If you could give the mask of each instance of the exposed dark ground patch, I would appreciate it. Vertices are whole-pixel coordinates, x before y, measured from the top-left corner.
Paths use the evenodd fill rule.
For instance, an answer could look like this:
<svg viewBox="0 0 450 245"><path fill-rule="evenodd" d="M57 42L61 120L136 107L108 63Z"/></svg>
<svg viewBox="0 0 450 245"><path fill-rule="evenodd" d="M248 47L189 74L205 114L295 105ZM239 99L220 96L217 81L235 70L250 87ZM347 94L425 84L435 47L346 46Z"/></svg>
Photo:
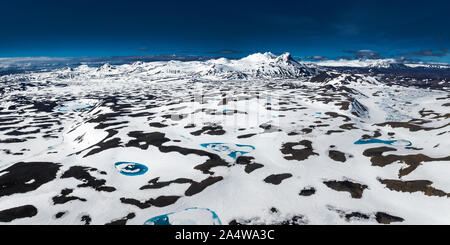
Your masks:
<svg viewBox="0 0 450 245"><path fill-rule="evenodd" d="M59 219L63 217L67 212L66 211L63 211L59 212L54 215L55 219Z"/></svg>
<svg viewBox="0 0 450 245"><path fill-rule="evenodd" d="M395 216L382 212L378 212L374 215L376 216L376 221L381 224L389 224L395 222L403 222L404 220L403 218Z"/></svg>
<svg viewBox="0 0 450 245"><path fill-rule="evenodd" d="M198 136L202 134L217 135L223 135L226 133L225 130L223 130L222 126L218 125L214 125L210 126L206 126L202 127L202 129L189 133L195 136Z"/></svg>
<svg viewBox="0 0 450 245"><path fill-rule="evenodd" d="M134 205L140 208L140 209L144 209L148 208L152 206L159 207L163 207L171 205L177 201L180 197L181 196L160 196L154 199L152 198L143 202L140 201L132 198L120 198L120 201L125 204L129 204Z"/></svg>
<svg viewBox="0 0 450 245"><path fill-rule="evenodd" d="M25 138L20 138L22 139L16 138L6 138L8 139L0 140L0 143L8 144L13 143L20 143L25 142L28 140Z"/></svg>
<svg viewBox="0 0 450 245"><path fill-rule="evenodd" d="M315 194L316 190L316 189L312 187L309 187L302 189L299 194L301 196L310 196L314 194Z"/></svg>
<svg viewBox="0 0 450 245"><path fill-rule="evenodd" d="M0 175L0 197L5 196L11 195L17 193L24 193L35 190L40 187L40 186L53 180L56 178L56 174L60 167L60 165L55 163L47 162L19 162L1 171L0 170L0 174L6 172L6 174Z"/></svg>
<svg viewBox="0 0 450 245"><path fill-rule="evenodd" d="M346 131L340 130L328 130L326 133L326 135L330 135L336 133L341 133Z"/></svg>
<svg viewBox="0 0 450 245"><path fill-rule="evenodd" d="M58 106L58 103L55 101L32 101L33 105L32 109L36 110L36 112L51 112L55 109L54 108Z"/></svg>
<svg viewBox="0 0 450 245"><path fill-rule="evenodd" d="M136 217L135 213L129 213L128 215L122 218L114 220L110 222L105 224L106 225L126 225L127 221Z"/></svg>
<svg viewBox="0 0 450 245"><path fill-rule="evenodd" d="M160 147L165 143L170 141L171 140L167 138L166 139L165 134L158 132L145 133L141 131L133 131L127 134L129 136L136 139L134 139L129 141L125 146L128 147L135 147L139 148L143 150L147 150L150 145L158 147Z"/></svg>
<svg viewBox="0 0 450 245"><path fill-rule="evenodd" d="M272 184L277 185L281 184L282 181L293 176L293 175L289 173L286 173L282 174L274 174L270 175L264 179L264 182Z"/></svg>
<svg viewBox="0 0 450 245"><path fill-rule="evenodd" d="M269 223L262 223L257 219L259 218L243 219L234 219L230 221L228 225L236 226L237 225L304 225L308 223L308 222L305 216L301 215L295 215L285 220Z"/></svg>
<svg viewBox="0 0 450 245"><path fill-rule="evenodd" d="M310 82L325 83L331 80L340 76L340 74L336 73L332 73L322 72L317 75L311 78L310 81Z"/></svg>
<svg viewBox="0 0 450 245"><path fill-rule="evenodd" d="M390 126L393 128L406 128L410 130L408 131L414 132L422 130L427 131L428 131L445 128L446 127L450 125L450 123L444 125L439 127L425 127L408 122L383 122L385 123L375 124L375 125L384 127L385 126L389 125Z"/></svg>
<svg viewBox="0 0 450 245"><path fill-rule="evenodd" d="M267 123L263 123L265 124L262 124L258 127L264 129L264 130L263 134L264 133L281 132L282 130L275 126Z"/></svg>
<svg viewBox="0 0 450 245"><path fill-rule="evenodd" d="M314 152L312 146L312 142L308 140L302 140L301 142L295 143L290 142L286 143L283 144L281 149L280 150L283 154L288 155L292 155L290 156L283 157L287 160L295 160L302 161L313 155L318 155L320 154ZM304 146L304 148L302 149L294 149L295 146Z"/></svg>
<svg viewBox="0 0 450 245"><path fill-rule="evenodd" d="M345 217L346 221L349 221L356 218L357 219L369 219L370 217L369 215L358 212L353 212L345 214Z"/></svg>
<svg viewBox="0 0 450 245"><path fill-rule="evenodd" d="M350 120L352 119L347 116L334 112L326 112L323 114L330 116L332 118L339 118L339 117L343 118L344 122L352 121Z"/></svg>
<svg viewBox="0 0 450 245"><path fill-rule="evenodd" d="M328 206L329 210L337 212L341 218L346 218L344 219L348 222L355 220L374 220L381 224L389 224L393 222L401 222L405 219L398 217L382 212L370 213L364 213L356 211L347 212L347 211L342 210L334 208L335 207Z"/></svg>
<svg viewBox="0 0 450 245"><path fill-rule="evenodd" d="M79 200L83 202L87 201L86 199L74 196L67 196L73 192L73 190L71 189L63 189L61 192L61 194L52 198L53 202L54 205L59 204L63 204L73 200Z"/></svg>
<svg viewBox="0 0 450 245"><path fill-rule="evenodd" d="M397 151L397 149L390 147L383 146L381 147L372 148L366 149L363 153L363 155L368 157L381 156L385 152L393 151Z"/></svg>
<svg viewBox="0 0 450 245"><path fill-rule="evenodd" d="M23 205L25 206L20 206L0 211L0 222L10 222L16 219L26 218L35 216L38 212L38 211L34 206L30 205Z"/></svg>
<svg viewBox="0 0 450 245"><path fill-rule="evenodd" d="M382 135L379 130L377 130L373 132L373 135L371 135L365 134L361 136L361 138L366 140L368 139L372 139L377 138L381 136L382 136Z"/></svg>
<svg viewBox="0 0 450 245"><path fill-rule="evenodd" d="M170 181L159 181L159 177L153 179L148 182L150 184L140 187L140 190L151 189L159 189L170 185L175 183L176 184L184 184L188 183L190 184L195 181L187 178L180 178Z"/></svg>
<svg viewBox="0 0 450 245"><path fill-rule="evenodd" d="M245 169L244 171L249 174L250 173L257 169L262 168L264 165L257 163L254 163L246 165Z"/></svg>
<svg viewBox="0 0 450 245"><path fill-rule="evenodd" d="M37 130L29 131L25 131L25 132L17 130L13 130L5 134L5 135L12 136L17 136L30 135L34 135L39 133L42 131L39 129L35 129Z"/></svg>
<svg viewBox="0 0 450 245"><path fill-rule="evenodd" d="M429 196L450 197L450 193L446 193L443 191L435 188L431 186L433 182L426 180L419 180L407 181L388 179L378 179L380 183L384 184L387 188L394 191L403 192L411 192L409 193L418 192L422 192L426 195Z"/></svg>
<svg viewBox="0 0 450 245"><path fill-rule="evenodd" d="M193 182L190 187L186 190L185 195L187 196L191 196L201 192L202 191L207 187L214 184L224 179L223 178L222 176L217 176L215 177L208 177L207 179L203 180L200 182Z"/></svg>
<svg viewBox="0 0 450 245"><path fill-rule="evenodd" d="M368 186L357 183L351 182L347 180L343 181L339 181L333 180L335 181L327 181L323 182L326 186L334 190L339 191L343 191L348 192L350 193L352 198L356 198L358 199L362 197L363 193L364 190L368 188Z"/></svg>
<svg viewBox="0 0 450 245"><path fill-rule="evenodd" d="M296 215L291 218L274 224L272 225L306 225L308 223L304 216L302 215Z"/></svg>
<svg viewBox="0 0 450 245"><path fill-rule="evenodd" d="M308 134L312 132L314 130L310 128L304 128L301 130L304 134Z"/></svg>
<svg viewBox="0 0 450 245"><path fill-rule="evenodd" d="M121 125L129 123L129 121L122 121L124 122L120 122L104 123L102 122L95 126L94 128L97 129L104 129L109 127Z"/></svg>
<svg viewBox="0 0 450 245"><path fill-rule="evenodd" d="M329 153L329 157L335 161L344 162L346 161L346 158L345 153L335 150L330 150Z"/></svg>
<svg viewBox="0 0 450 245"><path fill-rule="evenodd" d="M159 128L163 128L168 126L168 125L160 123L161 122L153 122L149 124L149 126Z"/></svg>
<svg viewBox="0 0 450 245"><path fill-rule="evenodd" d="M236 160L236 164L243 165L245 165L245 167L244 171L249 174L255 170L261 168L265 166L262 164L257 163L253 162L254 158L255 157L245 156L239 156Z"/></svg>
<svg viewBox="0 0 450 245"><path fill-rule="evenodd" d="M84 222L84 225L90 225L90 224L92 220L90 216L89 215L85 215L81 217L81 221Z"/></svg>
<svg viewBox="0 0 450 245"><path fill-rule="evenodd" d="M224 179L223 178L222 176L217 176L215 177L211 176L199 182L197 182L193 180L185 178L180 178L170 181L165 181L161 182L160 183L159 178L157 178L150 180L148 185L145 185L139 188L142 190L149 189L159 189L168 186L172 184L191 184L185 192L186 197L187 196L192 196L199 193L208 187Z"/></svg>
<svg viewBox="0 0 450 245"><path fill-rule="evenodd" d="M61 177L62 179L67 178L74 178L83 182L82 184L77 185L77 187L89 187L94 189L98 191L112 192L116 190L116 188L109 186L105 186L106 180L102 179L98 179L92 176L89 172L92 171L97 171L97 170L89 167L77 166L72 166L70 169L65 172L64 173Z"/></svg>
<svg viewBox="0 0 450 245"><path fill-rule="evenodd" d="M255 133L251 133L251 134L240 135L236 137L239 139L245 138L249 138L256 135Z"/></svg>
<svg viewBox="0 0 450 245"><path fill-rule="evenodd" d="M383 167L398 161L402 162L408 165L408 167L400 169L399 173L399 177L406 176L417 168L422 162L439 161L450 161L450 156L438 158L432 158L423 154L399 155L390 154L383 156L384 152L392 151L396 151L396 148L386 147L378 147L376 148L372 148L366 149L363 153L364 156L371 157L370 160L373 166L378 166Z"/></svg>
<svg viewBox="0 0 450 245"><path fill-rule="evenodd" d="M170 119L174 121L179 121L185 118L187 118L187 115L185 114L170 114L166 115L164 115L160 116L166 119Z"/></svg>

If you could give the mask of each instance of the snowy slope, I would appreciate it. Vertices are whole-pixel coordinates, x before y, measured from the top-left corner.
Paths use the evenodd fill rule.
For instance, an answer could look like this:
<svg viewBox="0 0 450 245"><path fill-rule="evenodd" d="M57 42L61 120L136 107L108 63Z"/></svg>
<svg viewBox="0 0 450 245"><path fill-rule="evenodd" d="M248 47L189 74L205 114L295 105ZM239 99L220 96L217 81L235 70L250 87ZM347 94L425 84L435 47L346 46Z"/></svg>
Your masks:
<svg viewBox="0 0 450 245"><path fill-rule="evenodd" d="M277 56L269 53L251 55L239 60L218 59L201 62L140 62L124 65L84 66L0 77L0 224L206 224L450 224L450 182L448 176L450 169L450 103L449 88L444 85L433 90L411 86L411 80L398 77L313 69L292 60L288 54Z"/></svg>

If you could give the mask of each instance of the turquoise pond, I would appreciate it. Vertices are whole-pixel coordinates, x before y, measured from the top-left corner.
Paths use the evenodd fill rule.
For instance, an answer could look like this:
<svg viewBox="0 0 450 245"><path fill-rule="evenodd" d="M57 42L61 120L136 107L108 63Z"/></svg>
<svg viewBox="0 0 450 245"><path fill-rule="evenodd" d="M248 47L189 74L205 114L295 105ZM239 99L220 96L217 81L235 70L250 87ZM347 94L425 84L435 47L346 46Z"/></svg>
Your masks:
<svg viewBox="0 0 450 245"><path fill-rule="evenodd" d="M255 147L250 145L233 144L225 143L204 143L199 145L203 146L202 147L213 150L213 151L225 153L230 157L234 159L245 154L249 153L254 150L255 150Z"/></svg>
<svg viewBox="0 0 450 245"><path fill-rule="evenodd" d="M374 138L372 139L361 139L353 143L356 144L371 144L378 143L390 145L399 146L411 146L412 144L412 142L407 140L382 140Z"/></svg>
<svg viewBox="0 0 450 245"><path fill-rule="evenodd" d="M82 103L68 103L63 105L59 107L58 107L57 111L62 112L70 112L83 110L92 108L92 106L88 104Z"/></svg>
<svg viewBox="0 0 450 245"><path fill-rule="evenodd" d="M144 165L138 163L132 162L116 162L115 165L116 168L121 174L129 176L134 176L141 175L145 174L148 170L148 168Z"/></svg>
<svg viewBox="0 0 450 245"><path fill-rule="evenodd" d="M178 212L172 212L167 214L161 215L148 219L143 225L222 225L222 224L217 214L213 211L207 208L202 208L194 207L192 208L188 208Z"/></svg>

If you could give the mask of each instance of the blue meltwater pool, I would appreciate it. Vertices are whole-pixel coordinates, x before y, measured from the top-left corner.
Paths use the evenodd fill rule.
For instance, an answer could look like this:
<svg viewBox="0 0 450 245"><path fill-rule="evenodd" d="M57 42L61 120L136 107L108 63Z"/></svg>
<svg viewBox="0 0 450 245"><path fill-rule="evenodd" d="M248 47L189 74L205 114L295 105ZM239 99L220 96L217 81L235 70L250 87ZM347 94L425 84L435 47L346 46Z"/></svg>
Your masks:
<svg viewBox="0 0 450 245"><path fill-rule="evenodd" d="M121 174L129 176L143 175L144 174L148 171L148 168L144 165L138 163L132 162L116 162L115 165L116 168Z"/></svg>
<svg viewBox="0 0 450 245"><path fill-rule="evenodd" d="M144 223L144 225L222 225L222 224L217 214L213 211L207 208L202 208L194 207L192 208L188 208L181 211L169 213L151 218Z"/></svg>
<svg viewBox="0 0 450 245"><path fill-rule="evenodd" d="M412 144L412 142L407 140L382 140L374 138L372 139L361 139L353 143L356 144L371 144L378 143L390 145L397 146L411 146Z"/></svg>
<svg viewBox="0 0 450 245"><path fill-rule="evenodd" d="M223 152L234 159L245 154L249 153L254 150L255 150L255 147L251 145L232 144L226 143L204 143L199 145L201 145L201 146L214 151L219 152Z"/></svg>

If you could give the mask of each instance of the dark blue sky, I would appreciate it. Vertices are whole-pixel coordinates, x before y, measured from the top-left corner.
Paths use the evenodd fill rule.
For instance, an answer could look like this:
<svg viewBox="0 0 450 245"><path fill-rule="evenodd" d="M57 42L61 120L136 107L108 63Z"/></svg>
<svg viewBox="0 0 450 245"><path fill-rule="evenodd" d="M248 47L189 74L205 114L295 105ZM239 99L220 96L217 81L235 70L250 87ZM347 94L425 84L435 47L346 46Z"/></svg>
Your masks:
<svg viewBox="0 0 450 245"><path fill-rule="evenodd" d="M327 1L323 0L307 1L262 0L258 1L231 0L223 1L140 1L134 0L110 1L92 0L52 1L2 0L0 10L0 57L47 56L69 57L82 56L111 56L165 54L209 55L239 57L255 52L270 51L276 53L288 51L298 58L321 56L334 59L342 56L350 58L357 57L402 57L406 59L442 62L450 62L450 19L448 15L450 11L450 0L413 1L396 0L392 1Z"/></svg>

